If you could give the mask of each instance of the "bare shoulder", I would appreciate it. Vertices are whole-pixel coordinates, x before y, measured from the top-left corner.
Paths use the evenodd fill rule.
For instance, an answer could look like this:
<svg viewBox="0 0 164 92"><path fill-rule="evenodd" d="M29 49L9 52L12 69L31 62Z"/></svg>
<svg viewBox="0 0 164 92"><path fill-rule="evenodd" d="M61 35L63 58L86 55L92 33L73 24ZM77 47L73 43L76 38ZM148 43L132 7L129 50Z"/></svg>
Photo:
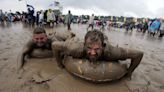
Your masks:
<svg viewBox="0 0 164 92"><path fill-rule="evenodd" d="M125 48L120 47L116 46L112 46L111 44L107 44L104 50L104 54L107 59L111 60L115 60L126 59L127 57L126 58L127 54L127 49Z"/></svg>

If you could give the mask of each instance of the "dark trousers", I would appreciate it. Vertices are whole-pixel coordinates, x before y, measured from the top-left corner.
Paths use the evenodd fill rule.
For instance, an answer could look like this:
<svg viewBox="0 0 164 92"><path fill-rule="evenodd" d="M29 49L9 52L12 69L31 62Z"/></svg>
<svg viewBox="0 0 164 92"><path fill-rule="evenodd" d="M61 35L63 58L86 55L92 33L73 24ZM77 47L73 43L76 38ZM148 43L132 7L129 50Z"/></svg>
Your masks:
<svg viewBox="0 0 164 92"><path fill-rule="evenodd" d="M71 24L69 23L67 23L67 26L68 30L71 30L71 26L70 28Z"/></svg>

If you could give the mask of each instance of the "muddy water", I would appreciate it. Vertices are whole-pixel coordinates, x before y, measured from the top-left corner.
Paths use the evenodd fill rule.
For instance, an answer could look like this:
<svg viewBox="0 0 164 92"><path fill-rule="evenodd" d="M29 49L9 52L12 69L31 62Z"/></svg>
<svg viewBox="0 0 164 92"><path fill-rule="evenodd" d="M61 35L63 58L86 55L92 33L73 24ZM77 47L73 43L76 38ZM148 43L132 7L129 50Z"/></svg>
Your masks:
<svg viewBox="0 0 164 92"><path fill-rule="evenodd" d="M28 60L24 67L24 70L17 72L16 69L17 62L17 58L24 44L30 39L32 32L33 28L29 28L24 26L20 23L14 23L9 26L1 26L0 29L0 84L1 82L0 88L0 92L93 92L91 91L98 92L164 92L164 77L163 79L164 73L164 43L163 39L158 39L158 37L151 37L146 34L141 33L134 30L133 32L126 32L122 29L113 29L116 31L104 31L112 45L135 49L144 51L144 56L142 61L138 68L134 71L131 82L125 79L117 82L104 84L94 84L80 79L72 76L63 69L58 68L56 64L55 59L51 58L39 59L32 59ZM86 32L86 25L72 25L72 30L79 38L83 39ZM61 25L52 29L47 29L47 34L51 34L55 31L60 31L64 32L67 28Z"/></svg>
<svg viewBox="0 0 164 92"><path fill-rule="evenodd" d="M126 92L128 91L127 86L126 88L125 82L121 81L120 82L100 85L91 83L89 83L86 81L80 79L76 77L74 77L68 73L68 72L63 69L59 69L57 66L56 62L54 62L52 58L48 58L46 59L39 60L37 59L32 59L27 62L25 67L23 68L25 69L23 74L20 76L24 79L26 78L30 80L31 81L31 85L35 85L37 87L32 87L32 92L36 90L44 89L44 91L42 92L93 92L91 91L98 92L105 92L108 90L115 90L112 92L122 92L123 89ZM28 92L29 92L29 89L25 88L28 86L24 86L26 87L20 90L22 90Z"/></svg>

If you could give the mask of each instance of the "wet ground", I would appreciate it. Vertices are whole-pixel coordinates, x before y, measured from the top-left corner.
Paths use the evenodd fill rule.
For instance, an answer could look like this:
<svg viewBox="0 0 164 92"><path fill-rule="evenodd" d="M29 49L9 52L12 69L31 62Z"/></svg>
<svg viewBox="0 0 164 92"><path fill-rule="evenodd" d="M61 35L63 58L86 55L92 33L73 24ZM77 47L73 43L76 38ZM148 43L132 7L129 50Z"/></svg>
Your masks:
<svg viewBox="0 0 164 92"><path fill-rule="evenodd" d="M164 39L159 39L158 36L152 37L148 35L141 32L137 32L134 29L133 32L127 32L123 29L117 29L113 28L113 31L104 30L104 32L108 37L109 41L114 45L117 46L140 50L144 52L144 56L139 67L135 71L132 76L132 80L129 81L126 79L121 80L121 81L103 84L95 84L82 80L78 78L74 77L65 71L57 67L56 63L53 58L37 59L32 59L27 62L24 68L24 71L18 73L16 70L17 64L17 58L21 50L24 45L30 38L32 34L33 29L25 26L18 22L19 23L13 23L7 26L0 26L0 84L1 82L0 88L0 92L164 92L164 78L161 76L164 76ZM72 24L72 30L78 37L82 39L87 31L86 30L87 25L82 25ZM47 29L47 34L51 34L55 31L67 31L63 24L58 26L51 29Z"/></svg>

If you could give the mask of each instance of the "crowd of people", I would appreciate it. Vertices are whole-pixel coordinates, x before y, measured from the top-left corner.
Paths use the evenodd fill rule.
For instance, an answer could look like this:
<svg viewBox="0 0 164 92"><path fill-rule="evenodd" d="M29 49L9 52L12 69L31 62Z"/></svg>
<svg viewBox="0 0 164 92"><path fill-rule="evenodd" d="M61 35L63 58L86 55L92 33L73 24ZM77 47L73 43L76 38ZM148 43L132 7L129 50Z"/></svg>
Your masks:
<svg viewBox="0 0 164 92"><path fill-rule="evenodd" d="M147 20L144 22L139 22L139 23L135 25L134 23L130 23L125 26L125 27L127 31L130 30L132 31L134 28L138 29L136 30L144 33L148 32L147 33L153 36L156 36L154 35L159 33L158 37L159 35L159 37L163 37L164 33L164 20L162 19L155 19L151 20Z"/></svg>
<svg viewBox="0 0 164 92"><path fill-rule="evenodd" d="M162 19L156 19L152 20L147 20L144 22L140 22L136 24L133 22L125 23L124 27L125 27L127 31L130 30L132 31L135 27L137 30L138 31L140 31L144 33L147 31L148 34L149 32L149 34L154 36L155 34L159 33L159 37L163 37L164 33L164 20Z"/></svg>
<svg viewBox="0 0 164 92"><path fill-rule="evenodd" d="M51 9L45 10L35 11L33 7L32 8L28 8L28 11L26 12L18 13L20 12L16 13L12 13L10 10L10 12L6 12L4 13L1 9L0 12L0 24L10 23L16 21L21 21L26 25L33 26L31 27L40 26L51 27L51 28L55 26L53 25L58 25L60 23L65 24L69 27L67 28L70 29L70 25L72 21L72 16L71 11L68 11L68 14L64 16L59 14L59 11L56 11Z"/></svg>
<svg viewBox="0 0 164 92"><path fill-rule="evenodd" d="M6 23L7 22L11 22L16 20L16 15L14 15L11 11L10 9L10 12L3 12L1 9L0 11L0 24Z"/></svg>
<svg viewBox="0 0 164 92"><path fill-rule="evenodd" d="M32 9L28 8L28 12L27 13L23 13L22 16L22 21L26 24L33 26L41 26L53 28L55 24L57 26L58 24L62 24L67 25L69 31L70 29L71 31L70 23L71 25L72 19L73 18L70 10L69 10L67 15L64 16L59 14L59 12L54 11L56 10L49 9L44 11L42 10L36 12L36 16L34 16L34 9Z"/></svg>
<svg viewBox="0 0 164 92"><path fill-rule="evenodd" d="M71 30L71 24L75 19L79 25L79 23L82 23L83 25L83 21L81 16L79 16L76 18L73 17L70 10L69 9L68 14L64 15L59 14L59 12L57 12L54 10L50 9L43 11L44 10L37 11L36 12L32 6L31 5L29 9L28 7L28 12L18 13L15 14L10 11L11 12L5 12L4 14L2 10L0 10L0 24L2 24L6 22L8 23L15 21L22 20L25 25L36 26L42 26L49 27L53 28L55 24L56 25L61 24L67 25L68 30ZM159 33L159 37L163 37L164 33L164 20L162 19L148 19L144 21L135 22L133 21L128 21L122 22L122 24L117 23L116 21L108 20L104 18L103 19L95 20L95 17L93 13L86 21L86 22L88 25L87 30L91 27L92 31L96 26L100 27L100 30L105 30L106 26L108 29L109 30L111 30L111 28L125 28L126 31L130 30L137 29L137 31L142 31L143 33L147 33L146 32L153 36L158 33Z"/></svg>
<svg viewBox="0 0 164 92"><path fill-rule="evenodd" d="M64 23L64 18L58 14L58 12L53 11L55 10L50 9L43 11L44 10L36 11L36 14L34 14L35 12L33 8L32 9L28 8L28 12L24 12L22 15L22 21L26 24L33 26L37 25L38 26L43 26L45 25L49 27L53 27L55 22L56 26L58 23Z"/></svg>

